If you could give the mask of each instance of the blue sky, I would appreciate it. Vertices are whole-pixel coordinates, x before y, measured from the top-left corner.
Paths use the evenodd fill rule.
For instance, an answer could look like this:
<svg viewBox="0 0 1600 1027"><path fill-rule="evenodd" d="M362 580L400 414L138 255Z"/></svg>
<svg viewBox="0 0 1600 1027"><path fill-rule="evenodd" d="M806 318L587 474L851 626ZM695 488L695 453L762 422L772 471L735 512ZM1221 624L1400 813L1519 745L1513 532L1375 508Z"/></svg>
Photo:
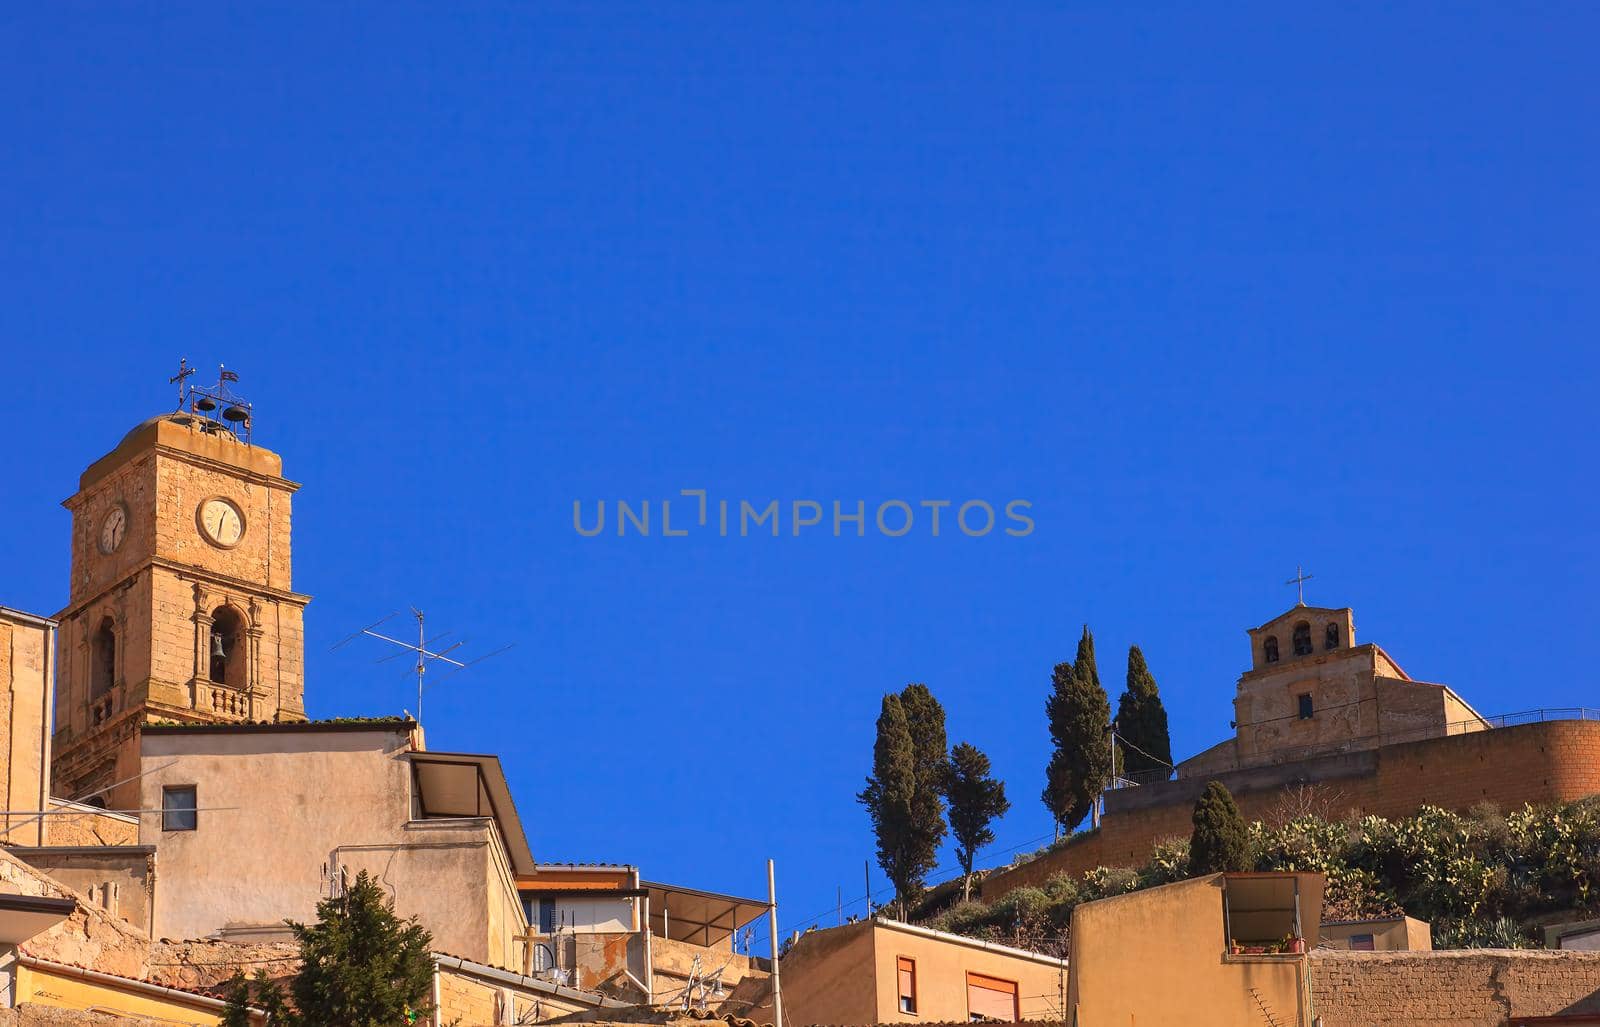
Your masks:
<svg viewBox="0 0 1600 1027"><path fill-rule="evenodd" d="M1596 191L1594 8L1577 4L1161 7L994 5L306 5L52 4L0 14L7 157L0 165L0 347L4 348L0 603L50 613L65 602L69 496L78 472L138 420L169 407L176 361L235 367L258 410L258 436L297 481L295 586L309 594L307 705L314 716L399 711L415 698L378 644L328 648L358 626L413 603L478 651L517 645L432 694L426 722L433 747L502 753L539 858L637 862L648 877L757 895L774 856L788 926L858 896L872 838L857 803L881 693L924 680L947 705L951 735L989 751L1015 802L992 854L1050 833L1041 790L1048 677L1090 623L1114 694L1130 643L1147 652L1185 756L1227 735L1233 681L1248 661L1245 631L1294 601L1283 580L1306 564L1310 602L1355 607L1359 638L1380 643L1415 677L1452 684L1486 713L1596 703L1589 641L1595 620ZM1028 500L1032 535L864 537L577 536L572 503L660 500L697 487L736 501Z"/></svg>

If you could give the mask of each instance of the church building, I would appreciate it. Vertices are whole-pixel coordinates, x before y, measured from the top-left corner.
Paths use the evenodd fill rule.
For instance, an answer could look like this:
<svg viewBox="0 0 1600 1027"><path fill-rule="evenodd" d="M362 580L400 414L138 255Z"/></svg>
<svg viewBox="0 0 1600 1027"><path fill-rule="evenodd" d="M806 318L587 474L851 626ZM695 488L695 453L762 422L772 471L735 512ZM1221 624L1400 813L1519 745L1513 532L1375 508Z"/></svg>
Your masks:
<svg viewBox="0 0 1600 1027"><path fill-rule="evenodd" d="M304 721L303 614L310 597L293 591L291 583L291 508L297 485L283 477L280 457L244 441L221 421L181 411L149 419L133 428L114 449L84 470L76 493L63 503L72 514L69 604L60 612L53 773L57 794L116 809L136 809L139 800L140 734L148 722L217 723Z"/></svg>

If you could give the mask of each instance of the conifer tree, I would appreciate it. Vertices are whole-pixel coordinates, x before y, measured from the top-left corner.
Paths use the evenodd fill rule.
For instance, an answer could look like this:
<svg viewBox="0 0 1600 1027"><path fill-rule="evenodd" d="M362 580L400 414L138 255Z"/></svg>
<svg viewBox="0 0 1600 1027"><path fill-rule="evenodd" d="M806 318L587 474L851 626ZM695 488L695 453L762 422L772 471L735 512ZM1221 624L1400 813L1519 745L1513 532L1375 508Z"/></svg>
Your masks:
<svg viewBox="0 0 1600 1027"><path fill-rule="evenodd" d="M378 884L363 870L343 896L318 902L318 922L309 926L289 923L300 946L302 966L292 985L297 1023L305 1025L339 1025L343 1027L395 1027L419 1021L431 1012L433 965L430 952L431 936L414 918L402 921Z"/></svg>
<svg viewBox="0 0 1600 1027"><path fill-rule="evenodd" d="M921 844L935 852L946 835L944 796L947 790L949 770L945 710L925 684L915 683L905 686L899 697L912 741L914 768L913 821Z"/></svg>
<svg viewBox="0 0 1600 1027"><path fill-rule="evenodd" d="M1126 689L1119 699L1116 722L1118 738L1128 743L1124 748L1121 771L1124 775L1157 773L1171 769L1171 747L1167 716L1154 678L1138 645L1129 649Z"/></svg>
<svg viewBox="0 0 1600 1027"><path fill-rule="evenodd" d="M1047 783L1041 798L1054 817L1059 832L1073 829L1088 814L1111 778L1113 762L1108 730L1110 719L1109 699L1100 684L1095 661L1092 635L1085 625L1075 662L1058 664L1053 672L1052 691L1045 705L1053 748L1047 771Z"/></svg>
<svg viewBox="0 0 1600 1027"><path fill-rule="evenodd" d="M254 976L256 999L255 1005L265 1012L268 1024L277 1027L281 1025L294 1025L296 1022L281 990L276 983L271 980L264 969L258 969Z"/></svg>
<svg viewBox="0 0 1600 1027"><path fill-rule="evenodd" d="M250 1016L251 995L248 982L241 969L237 969L224 987L225 1006L219 1027L252 1027Z"/></svg>
<svg viewBox="0 0 1600 1027"><path fill-rule="evenodd" d="M956 856L963 872L963 902L970 897L970 880L977 851L996 839L990 824L1006 813L1011 805L1005 795L1004 783L991 777L991 763L987 756L970 743L960 743L951 751L948 788L950 828L956 843Z"/></svg>
<svg viewBox="0 0 1600 1027"><path fill-rule="evenodd" d="M1214 780L1207 784L1193 811L1193 831L1190 847L1190 876L1212 873L1246 871L1251 869L1251 855L1248 828L1232 796L1225 786Z"/></svg>
<svg viewBox="0 0 1600 1027"><path fill-rule="evenodd" d="M916 756L905 710L898 695L888 694L883 697L874 746L873 771L858 799L867 809L876 836L878 863L895 887L897 898L903 904L914 896L934 864L934 847L926 843L926 832L918 830L916 822Z"/></svg>

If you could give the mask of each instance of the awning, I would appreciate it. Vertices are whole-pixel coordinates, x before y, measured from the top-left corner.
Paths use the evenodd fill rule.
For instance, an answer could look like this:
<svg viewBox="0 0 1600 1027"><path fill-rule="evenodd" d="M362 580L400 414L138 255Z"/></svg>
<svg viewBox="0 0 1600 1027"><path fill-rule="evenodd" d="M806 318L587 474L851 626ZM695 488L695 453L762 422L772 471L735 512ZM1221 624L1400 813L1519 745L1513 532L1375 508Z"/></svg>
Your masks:
<svg viewBox="0 0 1600 1027"><path fill-rule="evenodd" d="M1324 878L1318 873L1228 873L1223 876L1224 900L1230 942L1253 943L1276 941L1292 936L1310 938L1314 943L1320 923Z"/></svg>
<svg viewBox="0 0 1600 1027"><path fill-rule="evenodd" d="M536 868L498 756L417 751L406 754L411 762L421 818L491 818L496 822L515 874L532 874Z"/></svg>
<svg viewBox="0 0 1600 1027"><path fill-rule="evenodd" d="M649 893L651 930L671 939L710 947L728 939L740 928L767 912L767 902L695 889L649 882L640 882Z"/></svg>
<svg viewBox="0 0 1600 1027"><path fill-rule="evenodd" d="M0 896L0 944L18 945L49 929L64 920L74 912L76 905L74 899L4 894Z"/></svg>

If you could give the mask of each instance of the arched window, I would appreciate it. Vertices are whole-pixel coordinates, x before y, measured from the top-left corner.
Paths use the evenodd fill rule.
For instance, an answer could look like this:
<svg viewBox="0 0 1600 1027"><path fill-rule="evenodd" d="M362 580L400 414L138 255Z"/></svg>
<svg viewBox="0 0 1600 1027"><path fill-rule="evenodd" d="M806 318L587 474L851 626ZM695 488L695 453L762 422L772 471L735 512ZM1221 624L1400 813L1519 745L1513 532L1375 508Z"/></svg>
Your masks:
<svg viewBox="0 0 1600 1027"><path fill-rule="evenodd" d="M116 665L116 638L114 624L110 617L105 617L91 640L90 699L96 700L109 693L114 682Z"/></svg>
<svg viewBox="0 0 1600 1027"><path fill-rule="evenodd" d="M1297 624L1293 630L1293 643L1294 655L1298 657L1308 655L1314 651L1311 639L1311 629L1309 623L1304 621Z"/></svg>
<svg viewBox="0 0 1600 1027"><path fill-rule="evenodd" d="M1326 626L1325 633L1325 641L1324 646L1326 650L1333 650L1338 648L1340 644L1340 638L1339 625L1331 623Z"/></svg>
<svg viewBox="0 0 1600 1027"><path fill-rule="evenodd" d="M1264 657L1266 663L1277 663L1280 657L1279 648L1279 644L1276 636L1269 635L1265 639L1263 645Z"/></svg>
<svg viewBox="0 0 1600 1027"><path fill-rule="evenodd" d="M245 684L245 660L242 646L244 639L243 620L232 607L222 606L213 615L209 655L210 679L214 682L240 688Z"/></svg>

